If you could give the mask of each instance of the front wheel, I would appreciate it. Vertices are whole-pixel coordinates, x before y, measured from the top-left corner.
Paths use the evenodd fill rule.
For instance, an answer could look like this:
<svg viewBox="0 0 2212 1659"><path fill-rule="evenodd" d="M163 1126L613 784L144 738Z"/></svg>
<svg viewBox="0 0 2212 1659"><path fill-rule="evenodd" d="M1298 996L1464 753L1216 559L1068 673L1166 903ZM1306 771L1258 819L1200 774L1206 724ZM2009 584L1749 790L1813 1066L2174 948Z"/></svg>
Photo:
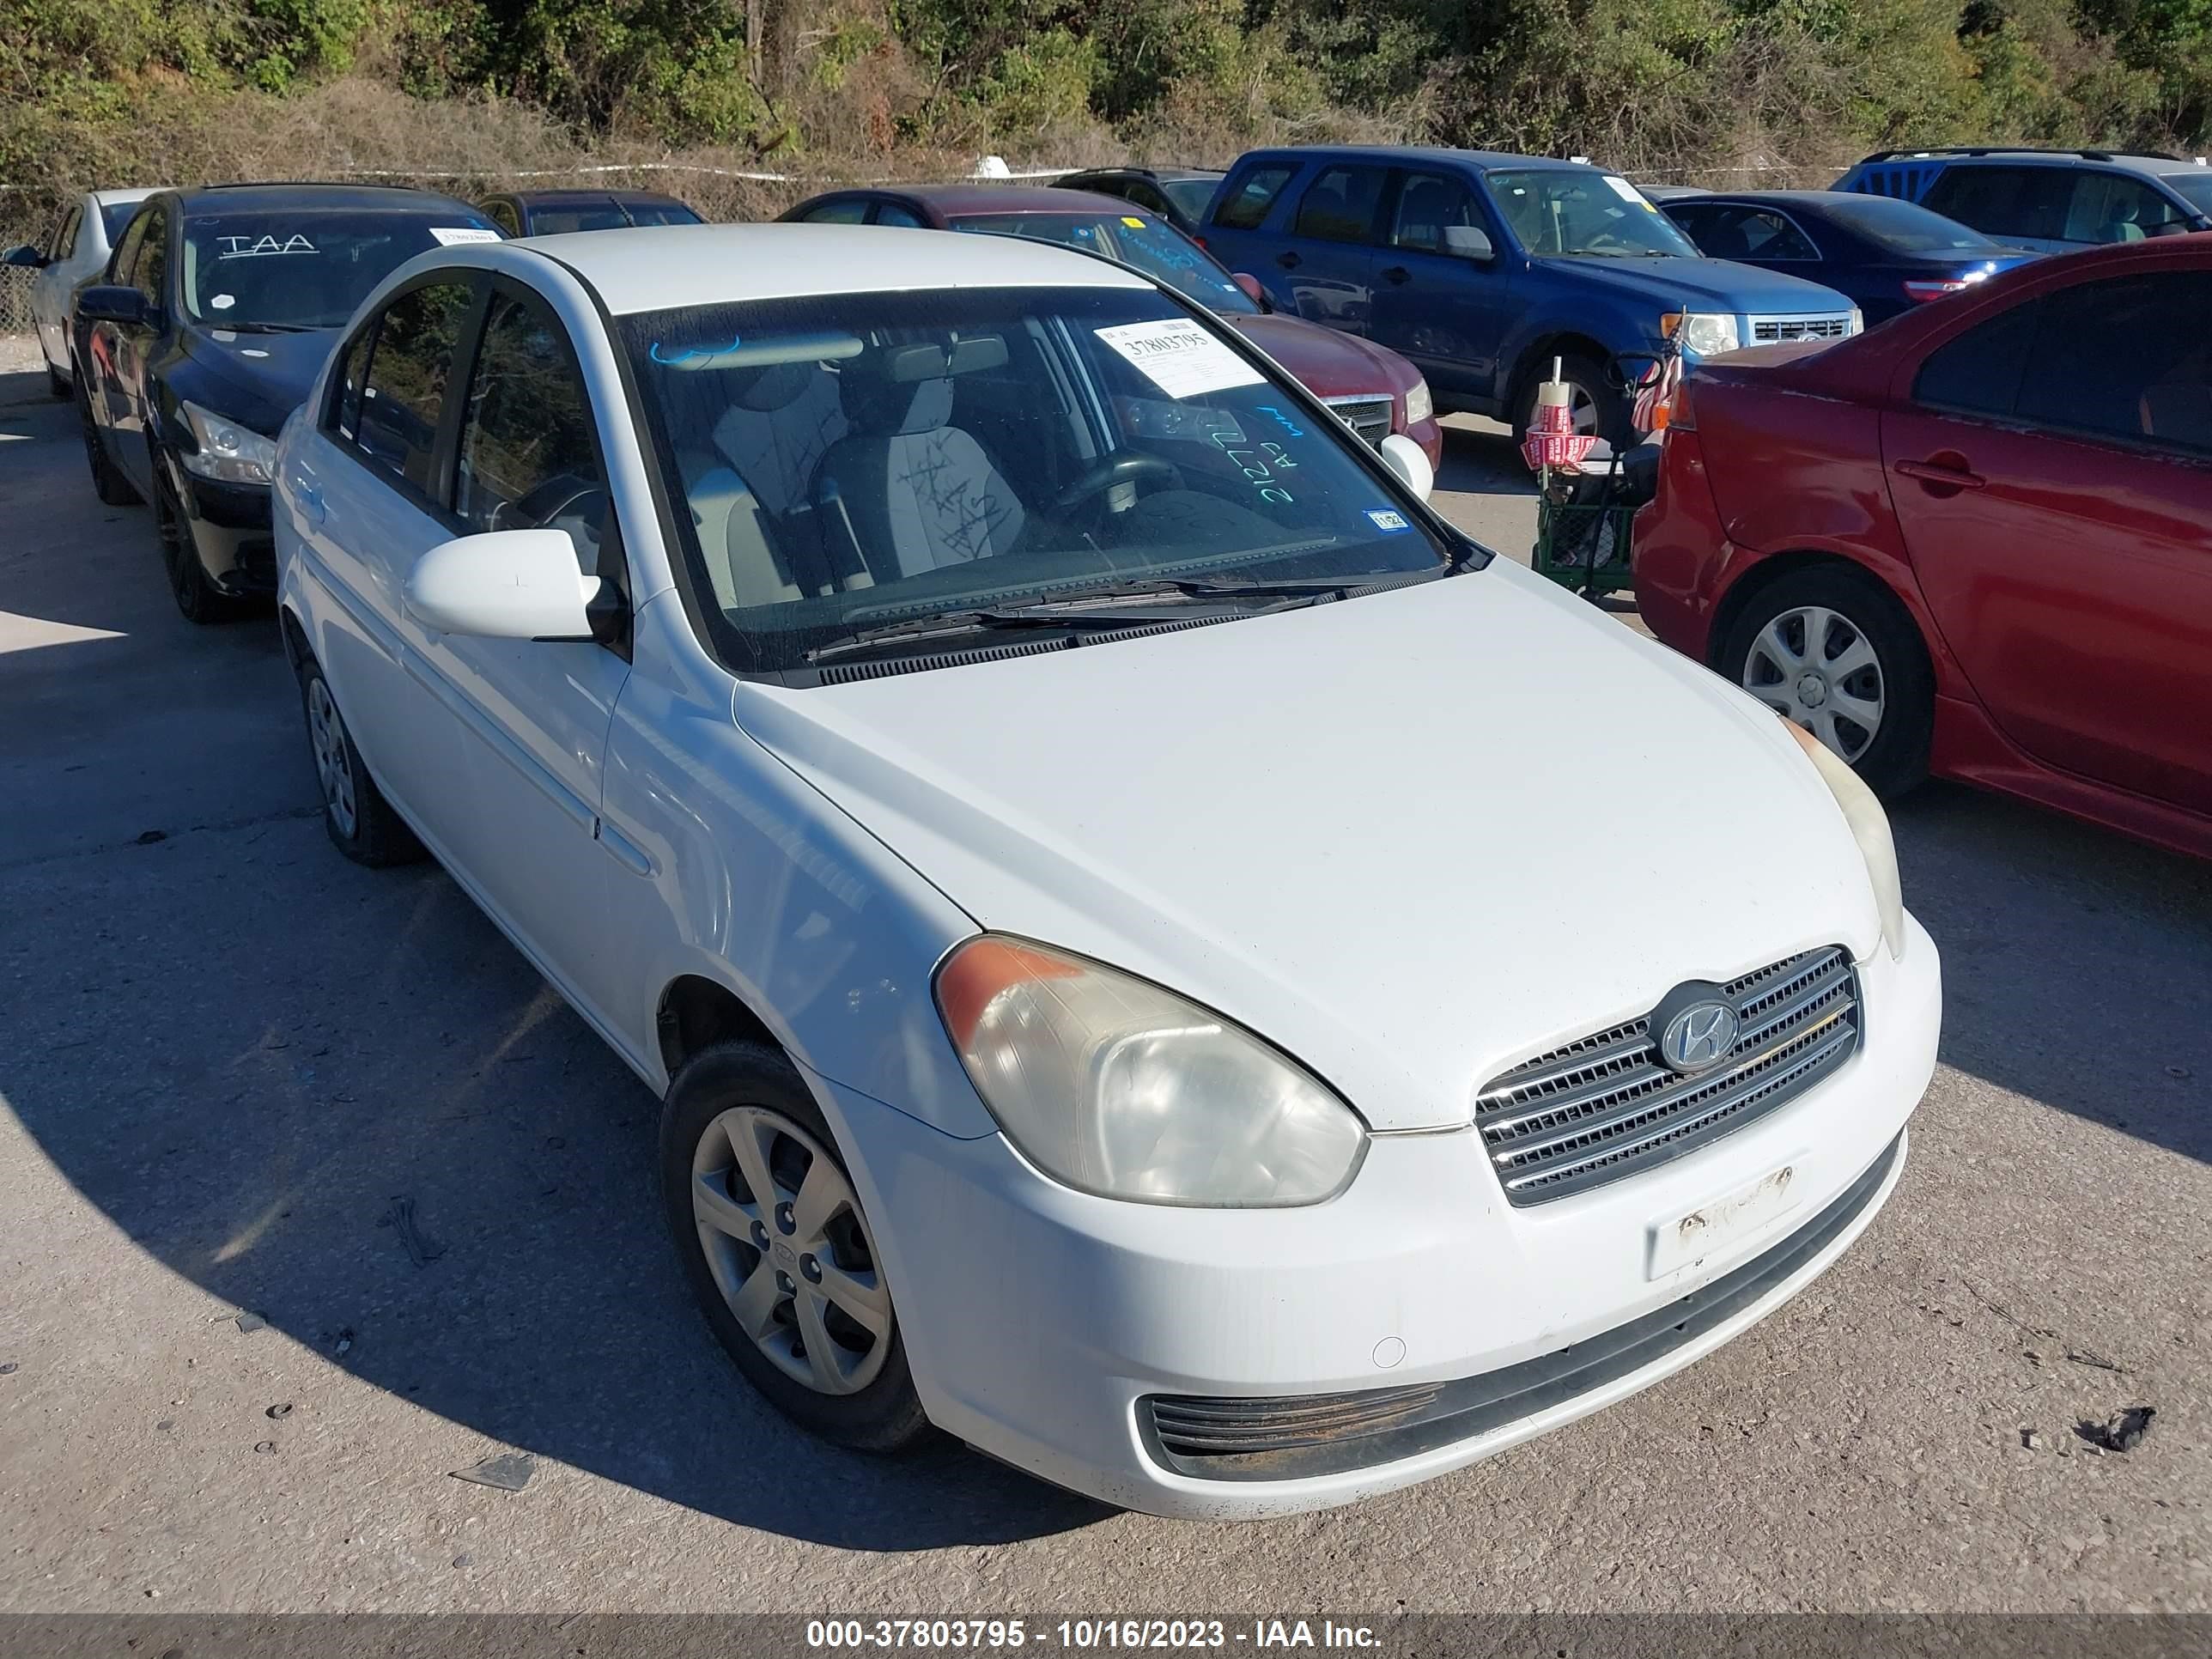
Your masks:
<svg viewBox="0 0 2212 1659"><path fill-rule="evenodd" d="M318 663L307 657L299 669L304 710L318 781L325 804L325 823L331 841L347 858L369 867L381 867L420 860L425 849L371 778L343 723L330 686Z"/></svg>
<svg viewBox="0 0 2212 1659"><path fill-rule="evenodd" d="M155 460L155 495L152 506L161 558L179 614L196 625L210 625L237 619L247 609L243 603L218 591L208 577L198 554L186 513L161 472L159 459Z"/></svg>
<svg viewBox="0 0 2212 1659"><path fill-rule="evenodd" d="M1904 793L1925 775L1933 719L1933 678L1924 645L1908 612L1875 578L1856 569L1827 565L1794 571L1760 590L1745 605L1726 632L1716 665L1721 672L1787 719L1812 732L1884 799Z"/></svg>
<svg viewBox="0 0 2212 1659"><path fill-rule="evenodd" d="M734 1041L710 1047L687 1061L672 1081L662 1114L659 1152L666 1221L687 1278L712 1330L743 1376L781 1412L826 1440L856 1449L896 1453L917 1444L931 1432L908 1367L891 1295L867 1216L831 1133L795 1067L772 1047Z"/></svg>

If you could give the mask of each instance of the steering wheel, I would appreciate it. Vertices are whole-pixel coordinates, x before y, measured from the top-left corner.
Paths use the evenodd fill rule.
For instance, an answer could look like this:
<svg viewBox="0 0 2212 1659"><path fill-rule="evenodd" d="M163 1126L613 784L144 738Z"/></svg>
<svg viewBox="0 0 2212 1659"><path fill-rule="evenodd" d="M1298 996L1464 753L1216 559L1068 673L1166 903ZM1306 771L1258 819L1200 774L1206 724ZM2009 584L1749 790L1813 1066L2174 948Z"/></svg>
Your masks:
<svg viewBox="0 0 2212 1659"><path fill-rule="evenodd" d="M1061 511L1068 510L1124 483L1133 483L1146 477L1165 481L1172 487L1180 487L1182 480L1180 470L1172 464L1155 457L1124 452L1105 457L1057 495L1054 505Z"/></svg>

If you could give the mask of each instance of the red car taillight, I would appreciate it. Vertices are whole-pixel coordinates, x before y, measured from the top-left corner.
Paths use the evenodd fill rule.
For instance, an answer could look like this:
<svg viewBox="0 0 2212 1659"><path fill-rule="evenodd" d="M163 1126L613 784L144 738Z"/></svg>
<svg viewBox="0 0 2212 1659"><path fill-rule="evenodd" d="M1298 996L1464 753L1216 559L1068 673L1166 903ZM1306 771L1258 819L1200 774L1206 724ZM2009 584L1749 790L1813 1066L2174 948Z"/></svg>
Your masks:
<svg viewBox="0 0 2212 1659"><path fill-rule="evenodd" d="M1674 388L1667 406L1667 416L1663 425L1666 430L1694 432L1697 428L1695 416L1691 398L1691 382L1686 374Z"/></svg>

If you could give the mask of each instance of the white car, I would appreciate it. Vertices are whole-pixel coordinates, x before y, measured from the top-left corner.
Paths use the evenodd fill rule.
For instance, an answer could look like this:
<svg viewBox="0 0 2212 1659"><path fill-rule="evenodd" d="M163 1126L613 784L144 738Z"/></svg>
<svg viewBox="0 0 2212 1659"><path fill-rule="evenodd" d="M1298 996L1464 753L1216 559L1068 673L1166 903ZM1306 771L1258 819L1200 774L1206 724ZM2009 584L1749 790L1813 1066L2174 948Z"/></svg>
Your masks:
<svg viewBox="0 0 2212 1659"><path fill-rule="evenodd" d="M36 271L30 286L31 309L46 370L50 392L57 398L68 397L72 381L70 337L70 309L73 290L83 280L105 269L112 249L140 204L162 188L154 187L93 191L82 196L64 212L44 248L33 244L21 244L0 254L0 264Z"/></svg>
<svg viewBox="0 0 2212 1659"><path fill-rule="evenodd" d="M368 301L276 452L281 605L335 842L372 865L428 849L657 1094L667 1220L708 1322L745 1376L798 1422L852 1447L897 1448L935 1426L1040 1476L1127 1507L1184 1516L1255 1516L1340 1503L1462 1466L1623 1397L1718 1346L1806 1285L1863 1231L1895 1184L1938 1039L1938 952L1901 904L1887 820L1849 772L1741 692L1449 529L1424 505L1426 472L1402 439L1377 456L1237 335L1136 273L1059 246L947 234L775 225L626 231L442 248L406 264Z"/></svg>

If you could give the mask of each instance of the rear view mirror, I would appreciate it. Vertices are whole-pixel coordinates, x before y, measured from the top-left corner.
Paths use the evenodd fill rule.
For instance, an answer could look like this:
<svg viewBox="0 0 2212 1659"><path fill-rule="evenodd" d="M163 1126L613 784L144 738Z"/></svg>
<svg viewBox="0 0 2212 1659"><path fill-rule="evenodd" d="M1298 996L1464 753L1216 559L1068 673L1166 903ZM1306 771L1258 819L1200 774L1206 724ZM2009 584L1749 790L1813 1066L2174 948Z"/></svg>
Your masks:
<svg viewBox="0 0 2212 1659"><path fill-rule="evenodd" d="M1380 457L1397 478L1423 502L1430 498L1435 475L1425 453L1413 441L1401 434L1393 434L1384 437L1379 447Z"/></svg>
<svg viewBox="0 0 2212 1659"><path fill-rule="evenodd" d="M1474 226L1446 226L1443 230L1444 252L1480 263L1486 263L1494 258L1494 247L1486 231Z"/></svg>
<svg viewBox="0 0 2212 1659"><path fill-rule="evenodd" d="M143 294L135 289L121 285L99 284L82 289L76 298L76 314L88 320L134 325L148 321L153 312Z"/></svg>
<svg viewBox="0 0 2212 1659"><path fill-rule="evenodd" d="M45 254L33 244L21 244L10 246L0 254L0 265L37 270L44 269L50 262Z"/></svg>
<svg viewBox="0 0 2212 1659"><path fill-rule="evenodd" d="M489 638L540 641L588 641L594 637L588 605L599 594L601 579L580 574L574 544L562 530L536 528L489 532L463 536L434 546L419 559L404 584L408 613L437 632Z"/></svg>
<svg viewBox="0 0 2212 1659"><path fill-rule="evenodd" d="M1267 303L1265 290L1257 278L1249 272L1237 271L1232 273L1232 280L1239 289L1250 300L1264 307Z"/></svg>

